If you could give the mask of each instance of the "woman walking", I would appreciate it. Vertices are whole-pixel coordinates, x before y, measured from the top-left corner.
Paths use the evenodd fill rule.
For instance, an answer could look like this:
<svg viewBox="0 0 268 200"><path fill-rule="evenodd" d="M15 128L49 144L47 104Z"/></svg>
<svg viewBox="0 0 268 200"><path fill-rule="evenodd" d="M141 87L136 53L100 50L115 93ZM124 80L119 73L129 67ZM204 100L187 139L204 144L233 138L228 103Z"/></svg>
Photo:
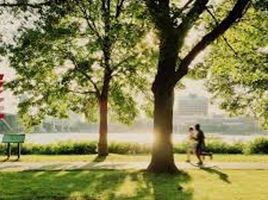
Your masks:
<svg viewBox="0 0 268 200"><path fill-rule="evenodd" d="M190 127L188 131L187 146L187 158L186 162L190 162L190 158L191 154L194 154L195 153L196 145L197 141L196 143L196 137L195 132L193 127Z"/></svg>

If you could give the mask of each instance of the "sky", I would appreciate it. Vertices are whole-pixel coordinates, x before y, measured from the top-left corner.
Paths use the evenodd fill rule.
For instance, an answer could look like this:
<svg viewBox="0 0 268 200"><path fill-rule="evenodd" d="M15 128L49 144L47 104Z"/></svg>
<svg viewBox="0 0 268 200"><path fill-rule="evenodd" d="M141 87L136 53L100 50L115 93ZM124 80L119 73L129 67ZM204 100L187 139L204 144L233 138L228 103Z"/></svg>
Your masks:
<svg viewBox="0 0 268 200"><path fill-rule="evenodd" d="M13 17L11 15L3 14L4 15L0 15L0 36L3 41L11 41L19 26L19 22L17 21L12 21ZM5 107L4 112L11 113L16 113L17 111L17 99L13 96L11 92L7 92L4 88L4 91L0 96L5 98L4 102L1 104ZM0 73L4 73L4 81L8 81L13 79L15 75L15 71L11 68L10 69L8 61L6 58L0 57Z"/></svg>

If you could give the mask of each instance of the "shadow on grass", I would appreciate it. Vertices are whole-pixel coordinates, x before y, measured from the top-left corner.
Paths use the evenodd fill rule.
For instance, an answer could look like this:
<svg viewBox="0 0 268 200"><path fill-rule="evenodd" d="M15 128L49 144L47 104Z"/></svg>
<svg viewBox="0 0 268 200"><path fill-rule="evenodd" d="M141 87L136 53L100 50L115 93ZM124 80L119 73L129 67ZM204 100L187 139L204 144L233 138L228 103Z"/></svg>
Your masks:
<svg viewBox="0 0 268 200"><path fill-rule="evenodd" d="M92 162L102 162L106 160L107 156L99 156L97 155Z"/></svg>
<svg viewBox="0 0 268 200"><path fill-rule="evenodd" d="M9 157L5 156L6 157L3 156L1 160L0 158L0 163L3 162L1 163L8 162L17 162L21 160L16 156L17 157L13 156Z"/></svg>
<svg viewBox="0 0 268 200"><path fill-rule="evenodd" d="M0 162L5 162L9 161L9 158L7 157L2 159L1 158Z"/></svg>
<svg viewBox="0 0 268 200"><path fill-rule="evenodd" d="M36 171L14 172L0 172L0 177L1 183L0 188L1 198L14 200L18 199L22 200L35 199L81 199L85 200L102 199L151 199L164 200L169 199L192 200L192 191L184 188L184 184L190 181L190 176L186 173L181 173L176 175L164 174L152 174L142 171L109 170L91 170L89 171Z"/></svg>
<svg viewBox="0 0 268 200"><path fill-rule="evenodd" d="M175 199L186 200L191 200L193 196L193 191L189 189L184 188L184 184L188 183L191 179L191 178L188 173L181 171L179 171L181 172L175 175L169 174L158 174L144 173L144 177L146 181L147 185L148 188L152 188L153 192L153 199L162 200L170 199L175 200ZM145 197L145 195L148 191L144 190L146 191L141 192L141 197Z"/></svg>
<svg viewBox="0 0 268 200"><path fill-rule="evenodd" d="M204 167L199 168L209 173L218 175L220 179L221 180L229 184L232 182L229 180L229 176L226 174L222 172L221 171L214 168Z"/></svg>

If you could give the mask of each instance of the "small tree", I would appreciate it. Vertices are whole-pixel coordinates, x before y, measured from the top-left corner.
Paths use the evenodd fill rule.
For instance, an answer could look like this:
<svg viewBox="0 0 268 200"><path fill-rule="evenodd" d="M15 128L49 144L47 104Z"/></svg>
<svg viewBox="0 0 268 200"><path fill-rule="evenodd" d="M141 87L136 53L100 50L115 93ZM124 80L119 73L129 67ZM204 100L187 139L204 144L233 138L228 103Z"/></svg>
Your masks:
<svg viewBox="0 0 268 200"><path fill-rule="evenodd" d="M124 0L113 1L101 0L95 1L67 1L63 3L51 1L36 4L32 3L4 4L9 7L12 5L27 9L36 8L40 16L32 29L21 30L22 35L16 39L16 45L8 48L10 64L17 72L16 79L8 84L16 95L24 95L25 99L19 104L20 114L25 125L30 126L39 124L46 115L58 117L67 117L69 110L84 114L88 120L94 121L99 119L99 137L98 152L100 156L108 155L107 139L108 125L108 106L109 104L113 114L120 122L129 123L136 117L138 110L133 97L139 91L147 89L148 83L146 73L151 51L145 48L144 35L147 29L143 16L144 9L134 0L125 4ZM99 117L95 117L95 113L99 113Z"/></svg>

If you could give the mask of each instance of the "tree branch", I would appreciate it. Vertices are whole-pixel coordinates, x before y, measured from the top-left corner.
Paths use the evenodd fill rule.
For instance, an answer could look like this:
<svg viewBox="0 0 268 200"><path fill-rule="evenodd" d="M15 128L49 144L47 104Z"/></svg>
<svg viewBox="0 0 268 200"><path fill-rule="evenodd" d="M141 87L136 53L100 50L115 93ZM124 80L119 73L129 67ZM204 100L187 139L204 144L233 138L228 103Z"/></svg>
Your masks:
<svg viewBox="0 0 268 200"><path fill-rule="evenodd" d="M117 76L128 71L129 71L131 70L127 67L120 68L120 66L132 59L137 58L135 57L139 54L137 53L133 55L131 55L122 60L113 67L113 73L110 75L113 77ZM114 70L117 69L116 71Z"/></svg>
<svg viewBox="0 0 268 200"><path fill-rule="evenodd" d="M120 15L122 11L123 7L123 5L126 0L117 0L116 12L115 17L116 19L119 18Z"/></svg>
<svg viewBox="0 0 268 200"><path fill-rule="evenodd" d="M154 0L145 0L146 6L147 6L155 24L159 31L163 33L164 32L169 33L174 31L173 22L172 17L171 19L170 13L169 0L160 0L162 1Z"/></svg>
<svg viewBox="0 0 268 200"><path fill-rule="evenodd" d="M38 3L32 3L21 1L14 3L10 3L5 1L5 0L0 2L3 2L1 3L0 3L0 7L12 7L10 8L19 7L23 7L38 8L38 9L43 7L45 6L49 6L53 4L54 3L58 3L61 1L57 0L51 0L45 1Z"/></svg>
<svg viewBox="0 0 268 200"><path fill-rule="evenodd" d="M186 15L186 16L182 18L182 21L180 25L176 28L178 32L178 34L181 39L179 43L179 49L181 49L183 45L184 41L183 39L184 39L187 33L192 27L196 21L206 8L206 6L209 0L197 0L193 3L193 7L190 10ZM189 1L189 5L191 2L193 1Z"/></svg>
<svg viewBox="0 0 268 200"><path fill-rule="evenodd" d="M102 16L104 24L104 35L102 47L103 54L104 58L104 62L103 63L105 67L105 71L109 71L110 74L111 72L111 65L110 67L111 57L112 39L111 30L112 26L111 21L111 0L102 0Z"/></svg>
<svg viewBox="0 0 268 200"><path fill-rule="evenodd" d="M237 52L228 41L228 39L223 35L221 36L226 44L234 54L239 60L242 60L239 56ZM206 8L206 9L209 14L213 19L218 27L219 23L219 22L215 15L212 13L213 12L208 9L210 8Z"/></svg>
<svg viewBox="0 0 268 200"><path fill-rule="evenodd" d="M94 21L90 16L85 8L84 9L85 5L81 2L83 1L76 0L78 6L80 10L83 14L84 18L86 21L88 26L92 32L96 34L97 38L101 40L102 42L102 38L100 34L97 29L96 25Z"/></svg>
<svg viewBox="0 0 268 200"><path fill-rule="evenodd" d="M135 58L136 58L137 55L138 57L138 53L133 54L135 55L130 55L121 60L121 61L113 66L112 67L113 70L116 69L126 62L128 62L130 59Z"/></svg>
<svg viewBox="0 0 268 200"><path fill-rule="evenodd" d="M94 91L81 91L69 89L67 89L67 91L72 93L79 94L92 94L96 95L96 92Z"/></svg>
<svg viewBox="0 0 268 200"><path fill-rule="evenodd" d="M185 29L188 30L191 28L195 21L196 21L206 8L206 6L209 0L196 0L193 5L193 6L190 10L186 15L186 16L182 18L182 23L178 26L178 30L182 30L184 31ZM190 3L193 1L189 1Z"/></svg>
<svg viewBox="0 0 268 200"><path fill-rule="evenodd" d="M92 80L91 76L90 76L82 70L80 69L77 62L76 61L75 57L73 55L69 54L68 58L71 60L75 67L74 69L79 72L87 78L93 86L96 92L96 94L99 98L100 94L100 92L98 88L96 83Z"/></svg>
<svg viewBox="0 0 268 200"><path fill-rule="evenodd" d="M189 9L189 5L195 0L188 0L181 9L182 9L182 11L187 9L188 7Z"/></svg>
<svg viewBox="0 0 268 200"><path fill-rule="evenodd" d="M174 82L176 82L175 83L188 73L188 68L189 66L196 56L210 44L216 40L219 37L224 34L226 30L227 30L236 22L242 17L250 2L250 0L237 0L235 5L231 11L229 13L222 21L222 22L217 25L214 29L203 37L200 42L197 43L193 48L182 60L177 71L176 70Z"/></svg>
<svg viewBox="0 0 268 200"><path fill-rule="evenodd" d="M190 8L190 6L194 0L189 0L180 8L179 8L177 12L175 12L172 18L174 19L179 18L181 18L183 14L183 12L189 8Z"/></svg>

